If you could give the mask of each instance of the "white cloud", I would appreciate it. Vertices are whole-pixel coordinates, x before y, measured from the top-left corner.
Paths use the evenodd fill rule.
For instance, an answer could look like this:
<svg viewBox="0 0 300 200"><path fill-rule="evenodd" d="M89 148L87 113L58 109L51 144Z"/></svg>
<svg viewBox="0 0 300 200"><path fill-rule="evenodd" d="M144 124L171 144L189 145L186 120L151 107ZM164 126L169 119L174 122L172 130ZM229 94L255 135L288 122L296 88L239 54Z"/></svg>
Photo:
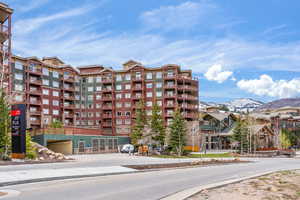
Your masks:
<svg viewBox="0 0 300 200"><path fill-rule="evenodd" d="M163 6L157 9L151 10L152 11L147 11L141 14L140 18L147 29L158 29L167 31L175 29L183 29L190 28L199 23L203 21L205 16L211 12L211 10L215 8L215 5L211 4L206 1L194 2L188 1L176 6Z"/></svg>
<svg viewBox="0 0 300 200"><path fill-rule="evenodd" d="M89 7L82 7L69 10L58 13L56 13L52 15L40 17L25 19L20 20L16 21L13 27L14 34L18 35L22 35L31 33L33 31L38 29L42 26L52 21L60 19L82 15L88 12L88 11L93 8L91 6Z"/></svg>
<svg viewBox="0 0 300 200"><path fill-rule="evenodd" d="M204 75L207 79L211 81L215 81L219 83L223 83L225 81L230 77L232 76L233 72L229 71L224 71L222 70L222 66L218 64L214 64L216 65L211 66L208 70Z"/></svg>
<svg viewBox="0 0 300 200"><path fill-rule="evenodd" d="M267 96L272 97L287 98L294 97L300 94L300 79L293 79L288 81L286 80L282 80L274 81L270 76L263 74L265 75L261 75L259 79L247 80L240 80L237 84L237 86L241 89L259 96Z"/></svg>

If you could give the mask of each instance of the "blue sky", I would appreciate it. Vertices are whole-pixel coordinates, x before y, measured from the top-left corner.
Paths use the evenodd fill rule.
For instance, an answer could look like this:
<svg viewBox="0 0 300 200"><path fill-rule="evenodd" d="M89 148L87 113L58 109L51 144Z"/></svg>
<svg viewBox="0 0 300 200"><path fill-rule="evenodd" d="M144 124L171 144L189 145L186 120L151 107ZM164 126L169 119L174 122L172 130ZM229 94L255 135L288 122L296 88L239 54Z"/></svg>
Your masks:
<svg viewBox="0 0 300 200"><path fill-rule="evenodd" d="M264 101L287 97L297 97L300 93L300 1L296 0L285 1L281 0L190 0L186 1L182 0L80 0L3 0L15 10L13 18L13 49L15 54L22 56L58 56L67 63L77 66L88 64L101 64L118 69L125 62L131 58L141 62L147 66L158 66L163 64L172 63L178 64L187 69L192 69L196 76L200 78L200 94L201 100L222 102L241 97L248 97Z"/></svg>

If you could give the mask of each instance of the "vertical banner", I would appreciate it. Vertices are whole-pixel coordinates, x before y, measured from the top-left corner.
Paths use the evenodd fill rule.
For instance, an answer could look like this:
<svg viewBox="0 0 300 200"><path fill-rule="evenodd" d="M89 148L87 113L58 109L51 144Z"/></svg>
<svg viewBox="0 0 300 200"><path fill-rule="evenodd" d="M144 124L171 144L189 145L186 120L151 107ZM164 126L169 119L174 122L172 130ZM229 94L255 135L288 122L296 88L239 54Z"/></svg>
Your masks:
<svg viewBox="0 0 300 200"><path fill-rule="evenodd" d="M20 159L24 159L25 158L26 148L26 105L24 104L15 104L17 105L12 105L11 114L11 123L12 143L12 158Z"/></svg>

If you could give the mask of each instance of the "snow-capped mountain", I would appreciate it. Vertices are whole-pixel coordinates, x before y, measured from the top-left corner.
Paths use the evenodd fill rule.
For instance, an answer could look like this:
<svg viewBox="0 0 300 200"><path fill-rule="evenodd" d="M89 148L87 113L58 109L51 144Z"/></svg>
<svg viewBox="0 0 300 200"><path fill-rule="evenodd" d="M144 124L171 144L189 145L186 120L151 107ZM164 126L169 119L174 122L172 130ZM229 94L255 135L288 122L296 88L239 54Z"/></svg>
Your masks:
<svg viewBox="0 0 300 200"><path fill-rule="evenodd" d="M206 102L202 102L204 101L199 102L199 106L200 110L205 110L205 108L212 106L216 106L221 107L225 105L231 112L242 112L246 113L247 112L251 112L257 108L263 105L264 105L264 103L260 101L255 100L248 98L240 98L228 102L222 103Z"/></svg>
<svg viewBox="0 0 300 200"><path fill-rule="evenodd" d="M236 99L229 102L224 103L230 111L235 112L251 112L260 106L264 105L264 103L260 101L255 100L248 98L239 98L241 99Z"/></svg>

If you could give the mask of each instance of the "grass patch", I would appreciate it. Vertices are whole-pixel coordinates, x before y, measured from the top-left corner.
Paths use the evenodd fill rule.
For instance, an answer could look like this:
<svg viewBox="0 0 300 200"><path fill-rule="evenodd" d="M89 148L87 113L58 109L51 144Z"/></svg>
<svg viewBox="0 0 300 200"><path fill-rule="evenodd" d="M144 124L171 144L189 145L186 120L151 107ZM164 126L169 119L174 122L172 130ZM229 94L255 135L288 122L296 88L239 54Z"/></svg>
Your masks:
<svg viewBox="0 0 300 200"><path fill-rule="evenodd" d="M155 155L152 157L165 158L225 158L234 157L229 153L225 153L217 154L210 153L206 154L193 154L185 156L168 155Z"/></svg>

